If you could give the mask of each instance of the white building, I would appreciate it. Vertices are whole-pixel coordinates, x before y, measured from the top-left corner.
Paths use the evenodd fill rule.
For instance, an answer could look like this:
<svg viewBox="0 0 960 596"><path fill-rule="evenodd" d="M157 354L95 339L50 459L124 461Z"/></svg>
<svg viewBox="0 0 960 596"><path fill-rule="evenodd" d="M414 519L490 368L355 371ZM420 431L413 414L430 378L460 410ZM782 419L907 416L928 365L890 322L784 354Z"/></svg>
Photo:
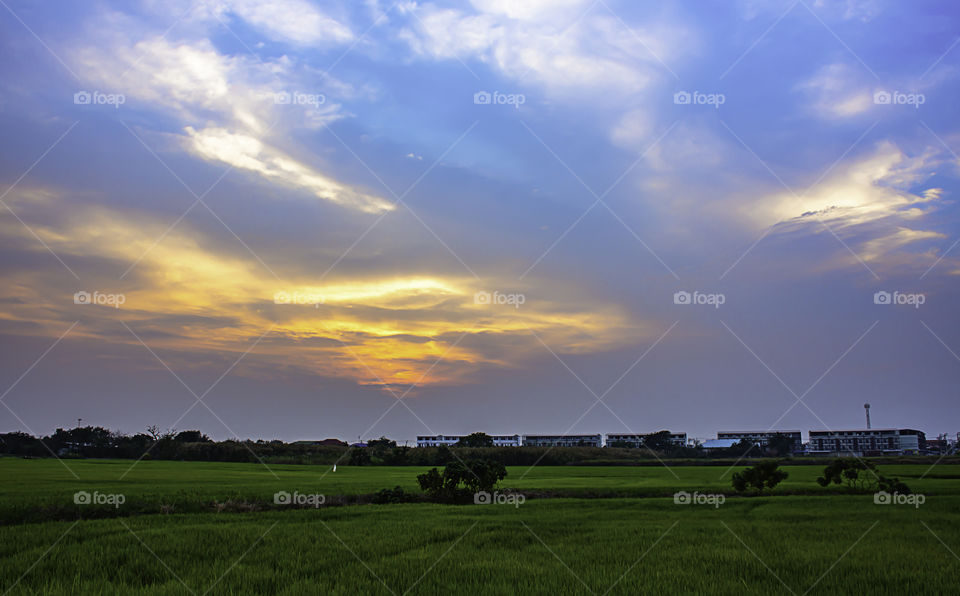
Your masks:
<svg viewBox="0 0 960 596"><path fill-rule="evenodd" d="M848 455L861 456L884 455L906 455L919 454L926 446L925 434L921 431L913 429L859 429L855 430L810 430L807 452L814 455Z"/></svg>
<svg viewBox="0 0 960 596"><path fill-rule="evenodd" d="M772 438L778 435L784 435L792 439L794 447L794 451L798 451L802 449L803 444L801 431L797 430L782 430L778 431L722 431L717 433L717 439L735 439L738 441L745 439L749 440L757 444L762 448L766 448Z"/></svg>
<svg viewBox="0 0 960 596"><path fill-rule="evenodd" d="M728 449L739 442L739 439L735 439L729 438L721 439L709 439L704 442L701 447L706 451L718 449Z"/></svg>
<svg viewBox="0 0 960 596"><path fill-rule="evenodd" d="M636 434L612 433L606 434L606 445L610 447L612 443L625 443L630 447L643 447L645 437L655 433ZM670 432L670 444L676 447L682 447L687 445L687 433L674 433Z"/></svg>
<svg viewBox="0 0 960 596"><path fill-rule="evenodd" d="M538 447L601 447L603 444L603 438L601 434L592 434L590 435L523 435L522 442L523 446Z"/></svg>
<svg viewBox="0 0 960 596"><path fill-rule="evenodd" d="M429 447L450 446L455 444L463 437L458 435L437 435L433 436L417 436L417 447Z"/></svg>
<svg viewBox="0 0 960 596"><path fill-rule="evenodd" d="M437 435L435 436L417 436L417 447L426 447L453 446L467 435ZM520 435L491 435L495 447L517 447L521 446L522 442Z"/></svg>

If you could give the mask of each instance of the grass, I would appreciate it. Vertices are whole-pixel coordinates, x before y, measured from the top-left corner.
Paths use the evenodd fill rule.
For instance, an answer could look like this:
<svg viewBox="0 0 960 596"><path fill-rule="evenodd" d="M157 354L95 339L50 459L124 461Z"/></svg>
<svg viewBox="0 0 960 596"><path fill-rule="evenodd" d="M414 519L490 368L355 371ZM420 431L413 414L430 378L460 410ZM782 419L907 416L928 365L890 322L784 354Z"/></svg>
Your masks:
<svg viewBox="0 0 960 596"><path fill-rule="evenodd" d="M521 506L374 505L245 513L182 512L113 518L16 523L0 526L0 594L176 594L325 593L342 594L533 593L566 594L659 592L728 594L955 593L960 551L960 466L940 465L920 480L929 465L880 466L885 475L899 475L927 499L921 507L874 505L871 495L846 495L818 488L813 481L821 467L787 467L790 477L775 496L729 499L720 507L674 505L672 497L531 499ZM399 484L413 490L419 468L341 468L324 476L325 468L306 466L271 466L279 480L261 465L190 462L141 462L120 482L131 461L70 461L79 482L56 461L0 459L0 476L17 480L0 485L0 512L41 510L71 498L76 490L123 492L129 500L147 503L223 499L235 494L270 499L277 490L359 495ZM677 490L729 493L729 474L716 467L677 467L678 480L665 468L545 467L510 469L505 485L531 491L570 491L584 494L623 491L638 495L665 495Z"/></svg>

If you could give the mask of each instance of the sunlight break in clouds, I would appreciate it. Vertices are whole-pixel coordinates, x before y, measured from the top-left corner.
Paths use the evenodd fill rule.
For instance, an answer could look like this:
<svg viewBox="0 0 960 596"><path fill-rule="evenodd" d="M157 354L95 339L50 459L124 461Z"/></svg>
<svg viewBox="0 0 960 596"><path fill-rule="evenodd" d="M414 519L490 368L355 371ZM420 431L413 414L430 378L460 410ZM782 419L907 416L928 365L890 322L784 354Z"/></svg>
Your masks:
<svg viewBox="0 0 960 596"><path fill-rule="evenodd" d="M152 346L183 354L204 350L235 352L272 327L257 354L271 362L322 375L350 378L363 385L402 388L418 381L421 386L469 382L483 364L510 368L540 353L531 329L563 353L580 353L612 349L647 333L616 306L537 296L535 288L521 308L475 302L476 293L490 287L507 286L509 280L461 278L439 273L435 278L404 274L401 270L387 276L360 276L345 274L313 283L308 267L277 280L255 260L211 250L199 231L182 223L154 247L153 241L164 232L164 223L103 208L72 210L60 225L37 224L34 229L53 250L71 262L91 258L102 259L118 272L128 265L131 254L146 254L135 270L135 279L119 283L114 275L87 276L86 283L126 294L122 313L96 308L79 310L69 316L83 316L82 334L90 340L136 342L132 337L117 336L116 317L151 337ZM34 276L30 283L8 286L2 297L20 303L6 314L9 321L35 322L52 331L67 320L51 314L74 289L63 285L64 280ZM43 250L24 227L7 219L1 228L7 237L20 239L23 251ZM63 209L65 204L50 205L45 200L37 207Z"/></svg>
<svg viewBox="0 0 960 596"><path fill-rule="evenodd" d="M190 44L155 38L129 47L118 47L107 53L91 47L80 51L78 60L92 82L121 91L130 98L144 103L149 109L170 113L184 126L183 146L205 160L226 163L287 187L298 188L345 207L369 213L393 210L393 205L385 199L359 191L286 154L276 145L283 142L283 118L292 112L303 112L305 125L331 122L340 117L337 105L299 106L276 105L280 79L294 89L288 61L282 59L270 64L260 65L247 58L230 57L220 54L207 39ZM208 124L196 130L194 124Z"/></svg>
<svg viewBox="0 0 960 596"><path fill-rule="evenodd" d="M232 134L223 128L207 129L197 131L187 126L186 131L191 140L187 145L190 150L205 159L219 161L241 169L258 173L264 177L285 185L302 188L313 193L318 197L368 213L374 213L394 210L395 206L382 198L357 191L325 176L269 146L265 146L260 140L254 137L240 134Z"/></svg>

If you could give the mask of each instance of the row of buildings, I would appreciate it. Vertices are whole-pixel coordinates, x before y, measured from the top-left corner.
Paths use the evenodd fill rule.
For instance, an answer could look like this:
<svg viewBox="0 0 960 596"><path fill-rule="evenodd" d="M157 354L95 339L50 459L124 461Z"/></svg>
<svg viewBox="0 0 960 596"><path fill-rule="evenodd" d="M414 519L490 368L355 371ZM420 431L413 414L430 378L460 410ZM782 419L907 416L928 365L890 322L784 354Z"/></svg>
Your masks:
<svg viewBox="0 0 960 596"><path fill-rule="evenodd" d="M642 446L647 435L639 434L606 434L606 442L603 434L569 434L541 435L526 434L522 435L490 435L496 447L601 447L617 443L629 443L625 446L636 447ZM466 436L460 435L417 436L417 447L424 447L453 446ZM688 445L687 433L670 433L670 445L682 447Z"/></svg>
<svg viewBox="0 0 960 596"><path fill-rule="evenodd" d="M808 432L808 441L804 444L801 430L725 431L717 433L717 438L704 441L687 438L687 434L670 432L639 434L633 433L533 435L492 435L494 445L504 447L641 447L647 444L649 437L656 435L661 444L668 433L667 445L675 447L699 447L708 451L728 449L744 440L752 441L762 450L766 449L772 441L783 441L783 437L789 439L793 453L812 455L845 455L868 456L891 455L918 455L932 452L941 453L957 450L958 441L931 441L929 447L924 432L913 429L855 429L851 430L812 430ZM464 436L456 435L417 436L417 447L454 446Z"/></svg>

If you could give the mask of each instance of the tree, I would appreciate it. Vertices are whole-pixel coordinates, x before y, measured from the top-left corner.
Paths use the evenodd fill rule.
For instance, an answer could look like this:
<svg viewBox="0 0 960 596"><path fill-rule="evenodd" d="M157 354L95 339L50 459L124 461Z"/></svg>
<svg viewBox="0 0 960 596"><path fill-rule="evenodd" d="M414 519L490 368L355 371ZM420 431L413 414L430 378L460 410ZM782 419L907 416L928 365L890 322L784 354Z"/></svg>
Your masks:
<svg viewBox="0 0 960 596"><path fill-rule="evenodd" d="M493 447L494 443L493 438L482 432L474 432L467 436L461 438L455 445L457 447L473 447L477 448L484 447Z"/></svg>
<svg viewBox="0 0 960 596"><path fill-rule="evenodd" d="M817 483L824 488L832 484L845 484L849 490L875 490L879 476L875 465L865 460L848 458L839 458L824 468L823 476L817 478Z"/></svg>
<svg viewBox="0 0 960 596"><path fill-rule="evenodd" d="M182 431L176 434L174 438L176 442L192 443L203 442L211 442L210 438L202 433L198 430L188 430L186 431Z"/></svg>
<svg viewBox="0 0 960 596"><path fill-rule="evenodd" d="M663 430L661 431L645 435L643 441L644 446L654 451L667 451L673 447L669 430Z"/></svg>
<svg viewBox="0 0 960 596"><path fill-rule="evenodd" d="M451 502L464 499L470 495L483 491L492 491L498 482L507 476L506 467L502 463L487 459L473 459L466 462L457 460L447 464L441 474L436 467L416 477L422 490L432 499Z"/></svg>
<svg viewBox="0 0 960 596"><path fill-rule="evenodd" d="M350 449L348 460L348 465L357 466L368 465L371 461L369 453L363 448L355 447Z"/></svg>
<svg viewBox="0 0 960 596"><path fill-rule="evenodd" d="M765 488L771 489L788 477L787 472L779 469L779 463L774 460L758 462L755 466L746 469L733 475L732 482L733 487L737 492L742 493L754 488L760 495Z"/></svg>
<svg viewBox="0 0 960 596"><path fill-rule="evenodd" d="M367 442L367 446L369 450L369 462L380 465L391 463L392 455L393 451L397 449L397 445L396 441L381 436L379 439L374 439Z"/></svg>
<svg viewBox="0 0 960 596"><path fill-rule="evenodd" d="M776 433L768 440L767 447L768 452L772 455L780 457L784 457L789 455L793 452L795 441L795 439L788 435L781 433Z"/></svg>
<svg viewBox="0 0 960 596"><path fill-rule="evenodd" d="M907 494L911 493L909 487L898 478L887 478L879 474L877 467L872 463L863 459L839 458L825 468L823 476L817 478L817 483L824 488L832 484L845 484L849 490L871 492L878 490Z"/></svg>
<svg viewBox="0 0 960 596"><path fill-rule="evenodd" d="M385 450L391 448L397 447L397 442L382 436L378 439L374 439L367 442L367 446L372 449L377 450Z"/></svg>

